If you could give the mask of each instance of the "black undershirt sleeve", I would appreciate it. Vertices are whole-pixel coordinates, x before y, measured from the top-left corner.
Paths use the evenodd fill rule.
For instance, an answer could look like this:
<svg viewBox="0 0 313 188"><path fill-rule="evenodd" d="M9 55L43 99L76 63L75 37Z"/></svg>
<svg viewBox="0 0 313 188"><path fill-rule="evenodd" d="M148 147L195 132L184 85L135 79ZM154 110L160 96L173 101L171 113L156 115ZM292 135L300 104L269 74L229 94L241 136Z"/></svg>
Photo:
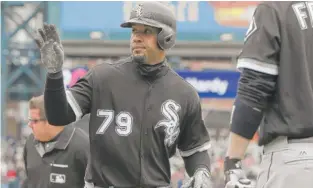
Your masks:
<svg viewBox="0 0 313 188"><path fill-rule="evenodd" d="M268 107L270 99L272 98L274 93L276 89L276 85L277 75L272 75L264 73L259 72L244 68L239 79L237 95L235 101L231 119L231 132L235 133L239 135L248 139L251 139L257 130L262 120L264 110Z"/></svg>
<svg viewBox="0 0 313 188"><path fill-rule="evenodd" d="M199 152L195 153L192 155L187 157L183 157L184 162L185 164L185 168L187 172L190 177L194 175L195 171L200 168L204 168L210 171L210 158L208 152L209 151L202 151L204 152Z"/></svg>
<svg viewBox="0 0 313 188"><path fill-rule="evenodd" d="M59 126L66 125L70 124L71 122L75 121L75 114L70 105L68 104L63 80L63 76L62 71L61 72L50 74L52 73L48 73L46 81L45 90L44 92L45 110L48 122L53 125Z"/></svg>

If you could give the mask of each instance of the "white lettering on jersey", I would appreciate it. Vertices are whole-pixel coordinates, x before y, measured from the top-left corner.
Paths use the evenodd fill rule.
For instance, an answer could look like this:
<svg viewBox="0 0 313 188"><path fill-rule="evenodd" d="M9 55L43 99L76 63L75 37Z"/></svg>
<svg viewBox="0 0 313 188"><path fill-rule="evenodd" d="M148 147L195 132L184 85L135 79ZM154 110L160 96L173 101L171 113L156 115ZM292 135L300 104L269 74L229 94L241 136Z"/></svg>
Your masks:
<svg viewBox="0 0 313 188"><path fill-rule="evenodd" d="M307 20L308 16L307 13L308 11L310 19L309 21L311 22L311 27L313 27L313 2L309 2L303 3L305 2L300 2L292 5L292 7L297 18L299 25L302 31L308 28ZM307 9L307 12L306 11Z"/></svg>
<svg viewBox="0 0 313 188"><path fill-rule="evenodd" d="M159 128L160 127L164 127L165 135L164 144L169 147L175 142L178 137L180 132L179 121L179 117L178 112L181 108L179 104L174 101L169 99L162 104L161 108L161 112L164 116L167 119L159 121L155 127L155 129Z"/></svg>
<svg viewBox="0 0 313 188"><path fill-rule="evenodd" d="M128 136L130 133L131 135L133 124L133 119L132 115L128 112L121 111L117 116L116 114L115 121L116 126L115 129L116 133L120 136ZM96 133L97 134L104 134L108 127L110 126L114 119L114 112L113 110L109 110L99 109L97 112L97 116L105 119L103 120L102 124L99 127Z"/></svg>

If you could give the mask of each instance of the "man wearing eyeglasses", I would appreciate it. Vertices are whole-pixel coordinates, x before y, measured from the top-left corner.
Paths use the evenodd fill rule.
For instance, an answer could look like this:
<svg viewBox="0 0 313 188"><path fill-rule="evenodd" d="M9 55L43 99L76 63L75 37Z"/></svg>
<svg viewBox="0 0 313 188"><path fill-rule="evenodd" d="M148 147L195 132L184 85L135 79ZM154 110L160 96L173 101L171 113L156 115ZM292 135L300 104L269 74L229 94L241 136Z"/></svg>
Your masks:
<svg viewBox="0 0 313 188"><path fill-rule="evenodd" d="M67 126L60 126L50 125L46 119L44 107L44 99L42 95L41 96L32 98L29 102L29 126L32 130L32 134L27 139L24 149L24 159L27 178L23 184L23 188L51 188L55 187L62 188L84 188L84 182L85 170L87 166L89 153L89 142L88 135L80 129L73 125Z"/></svg>

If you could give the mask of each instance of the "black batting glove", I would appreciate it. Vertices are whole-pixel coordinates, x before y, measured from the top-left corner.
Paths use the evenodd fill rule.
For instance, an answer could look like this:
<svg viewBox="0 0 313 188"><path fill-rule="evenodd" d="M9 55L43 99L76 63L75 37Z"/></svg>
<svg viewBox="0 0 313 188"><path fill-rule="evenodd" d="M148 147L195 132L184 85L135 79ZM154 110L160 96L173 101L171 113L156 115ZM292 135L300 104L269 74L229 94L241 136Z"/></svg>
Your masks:
<svg viewBox="0 0 313 188"><path fill-rule="evenodd" d="M242 168L240 159L231 159L228 157L226 157L224 163L224 167L225 181L226 185L225 188L253 188L251 181L246 177L245 173Z"/></svg>

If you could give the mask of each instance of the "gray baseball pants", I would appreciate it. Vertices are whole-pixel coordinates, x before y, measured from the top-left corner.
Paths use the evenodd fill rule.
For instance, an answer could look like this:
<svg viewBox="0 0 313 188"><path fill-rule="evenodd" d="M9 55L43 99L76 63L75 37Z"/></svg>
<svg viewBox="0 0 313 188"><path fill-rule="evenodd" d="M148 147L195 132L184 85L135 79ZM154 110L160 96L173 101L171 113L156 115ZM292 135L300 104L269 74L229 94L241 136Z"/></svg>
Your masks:
<svg viewBox="0 0 313 188"><path fill-rule="evenodd" d="M261 166L261 171L258 177L256 188L313 188L313 137L308 138L304 139L298 139L288 140L287 137L279 137L270 143L264 146L262 159Z"/></svg>

